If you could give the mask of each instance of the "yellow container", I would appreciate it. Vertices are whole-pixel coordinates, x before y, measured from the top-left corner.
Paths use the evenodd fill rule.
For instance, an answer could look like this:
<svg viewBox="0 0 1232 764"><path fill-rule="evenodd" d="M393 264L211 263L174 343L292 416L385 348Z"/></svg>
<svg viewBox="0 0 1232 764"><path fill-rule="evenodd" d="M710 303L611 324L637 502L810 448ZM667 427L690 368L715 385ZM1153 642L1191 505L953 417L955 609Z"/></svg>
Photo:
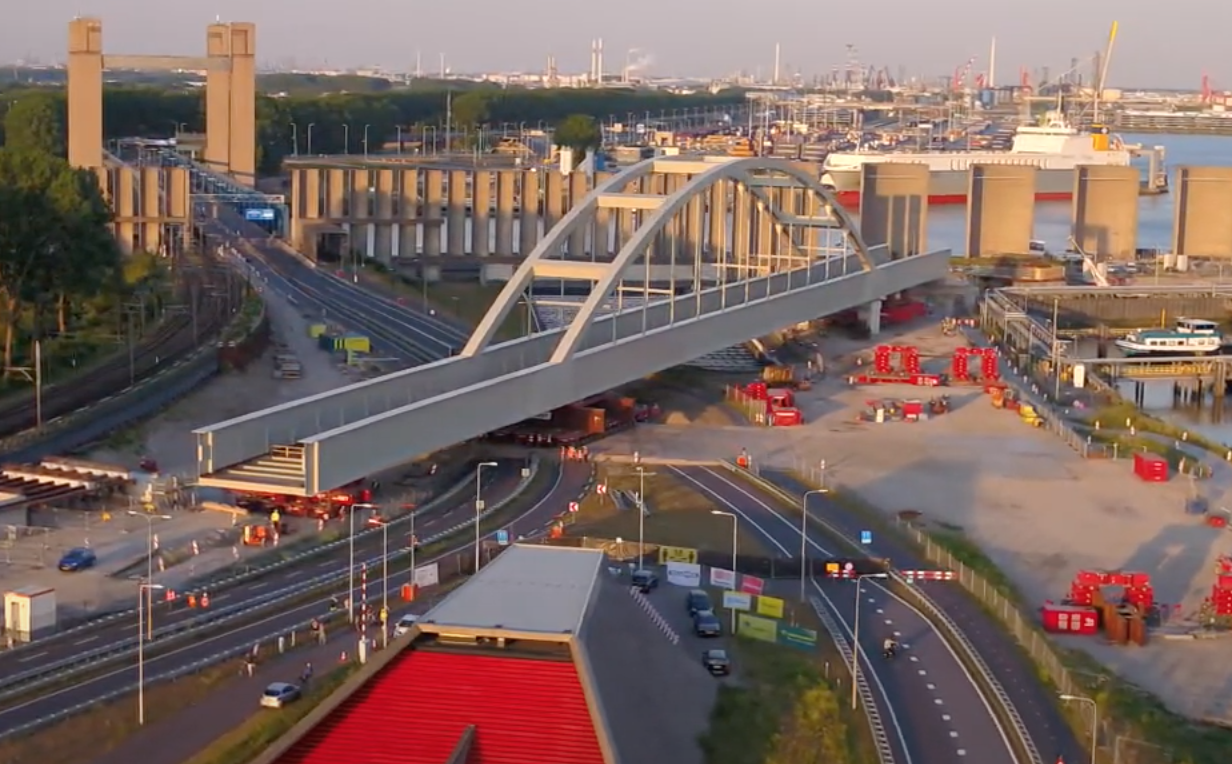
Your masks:
<svg viewBox="0 0 1232 764"><path fill-rule="evenodd" d="M358 334L347 334L340 338L339 349L356 352L365 353L370 352L371 345L370 340L367 336Z"/></svg>
<svg viewBox="0 0 1232 764"><path fill-rule="evenodd" d="M310 338L316 339L318 338L327 332L327 325L324 323L313 323L308 326L308 333Z"/></svg>

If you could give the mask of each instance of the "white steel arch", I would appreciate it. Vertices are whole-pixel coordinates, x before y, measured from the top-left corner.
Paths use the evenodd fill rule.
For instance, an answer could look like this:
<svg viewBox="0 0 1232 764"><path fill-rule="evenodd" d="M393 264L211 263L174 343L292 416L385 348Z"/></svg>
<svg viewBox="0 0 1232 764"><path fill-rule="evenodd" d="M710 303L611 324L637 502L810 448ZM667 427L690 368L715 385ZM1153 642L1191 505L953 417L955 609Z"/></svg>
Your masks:
<svg viewBox="0 0 1232 764"><path fill-rule="evenodd" d="M793 252L786 262L787 268L806 268L818 259L802 249L800 238L791 229L826 229L837 231L844 241L843 274L850 272L846 256L854 257L859 270L872 271L877 265L853 220L813 173L791 162L769 158L700 157L647 159L598 184L591 192L553 227L522 263L476 329L460 355L475 356L491 345L499 326L526 296L537 277L591 283L591 289L552 351L551 362L563 363L577 354L608 299L619 290L629 272L679 216L699 201L709 202L705 215L727 215L717 206L730 203L732 217L743 214L738 199L742 193L772 232L772 238ZM565 248L587 229L596 225L602 210L642 213L633 233L617 243L618 248L610 261L596 259L594 249L606 249L607 234L592 236L588 259L565 259ZM763 263L760 267L750 265L748 254L764 259L769 253L742 253L734 229L730 249L709 253L716 274L733 265L746 277L758 270L766 275L783 271L784 261ZM643 191L656 178L684 178L675 190L665 183L663 193L626 193L629 186L640 185ZM779 203L785 190L793 199L796 214L792 214ZM699 247L691 266L699 271L701 251ZM724 187L721 198L714 196L715 188L728 185L734 193Z"/></svg>

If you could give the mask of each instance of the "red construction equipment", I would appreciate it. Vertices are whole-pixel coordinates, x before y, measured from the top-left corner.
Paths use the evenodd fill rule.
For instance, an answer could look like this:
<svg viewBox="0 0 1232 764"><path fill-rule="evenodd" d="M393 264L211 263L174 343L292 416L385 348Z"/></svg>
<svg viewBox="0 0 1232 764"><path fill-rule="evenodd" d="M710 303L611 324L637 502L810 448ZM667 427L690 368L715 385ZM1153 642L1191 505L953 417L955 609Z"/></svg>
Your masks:
<svg viewBox="0 0 1232 764"><path fill-rule="evenodd" d="M897 374L908 375L921 373L919 349L911 346L880 345L875 348L874 355L874 369L876 374L881 375Z"/></svg>
<svg viewBox="0 0 1232 764"><path fill-rule="evenodd" d="M1136 606L1144 612L1151 610L1154 605L1154 594L1149 574L1140 572L1084 570L1078 572L1071 584L1066 603L1084 606L1099 606L1103 604L1117 602L1114 598L1108 596L1107 587L1121 587L1123 591L1120 603Z"/></svg>
<svg viewBox="0 0 1232 764"><path fill-rule="evenodd" d="M1144 482L1156 482L1160 483L1167 482L1170 477L1168 460L1162 456L1146 452L1134 453L1133 464L1133 473Z"/></svg>
<svg viewBox="0 0 1232 764"><path fill-rule="evenodd" d="M1041 609L1041 619L1044 630L1051 633L1062 633L1092 636L1097 635L1099 628L1099 611L1093 607L1058 604L1048 601Z"/></svg>
<svg viewBox="0 0 1232 764"><path fill-rule="evenodd" d="M955 382L966 383L995 381L1000 379L999 357L996 348L973 348L965 347L956 349L952 359L951 379ZM978 379L972 372L972 358L979 358L979 374Z"/></svg>
<svg viewBox="0 0 1232 764"><path fill-rule="evenodd" d="M1212 616L1232 617L1232 557L1222 554L1218 559L1215 566L1216 580L1206 601L1208 614Z"/></svg>

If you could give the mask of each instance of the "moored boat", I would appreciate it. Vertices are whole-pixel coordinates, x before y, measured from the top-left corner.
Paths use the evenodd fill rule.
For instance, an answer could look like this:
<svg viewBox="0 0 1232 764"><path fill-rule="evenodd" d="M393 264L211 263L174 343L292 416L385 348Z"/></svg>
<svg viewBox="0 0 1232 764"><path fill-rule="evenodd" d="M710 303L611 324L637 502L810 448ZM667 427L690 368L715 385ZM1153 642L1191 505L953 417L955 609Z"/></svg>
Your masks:
<svg viewBox="0 0 1232 764"><path fill-rule="evenodd" d="M1137 330L1116 341L1116 345L1126 356L1177 356L1206 355L1220 352L1225 343L1225 338L1216 322L1200 319L1179 318L1173 328L1154 328Z"/></svg>

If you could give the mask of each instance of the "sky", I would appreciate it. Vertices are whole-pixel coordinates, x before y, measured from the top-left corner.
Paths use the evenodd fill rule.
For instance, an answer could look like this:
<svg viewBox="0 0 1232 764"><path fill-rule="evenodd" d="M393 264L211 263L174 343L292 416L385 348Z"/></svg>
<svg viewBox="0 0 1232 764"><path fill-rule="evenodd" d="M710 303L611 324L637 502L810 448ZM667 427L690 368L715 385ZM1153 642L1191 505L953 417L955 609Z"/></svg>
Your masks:
<svg viewBox="0 0 1232 764"><path fill-rule="evenodd" d="M1069 68L1072 57L1083 60L1082 71L1089 72L1094 52L1104 46L1113 20L1120 22L1108 86L1197 88L1205 71L1215 88L1232 91L1232 60L1226 41L1232 27L1232 1L1173 0L1160 4L1131 0L1106 6L1093 0L950 0L940 3L903 0L839 3L816 0L775 0L763 4L744 0L626 0L604 4L582 0L215 0L180 2L142 0L11 0L21 11L5 13L0 26L0 62L33 57L46 63L63 61L67 21L75 15L95 16L104 22L104 51L131 54L200 54L204 51L205 27L216 19L256 23L259 62L271 66L307 68L381 67L392 70L412 71L419 52L426 70L438 68L441 53L455 72L542 71L547 55L554 55L561 73L588 70L590 39L604 38L605 70L619 72L631 48L633 59L649 59L648 73L664 76L722 76L740 72L770 74L776 42L781 45L782 72L826 73L847 60L847 45L853 45L861 62L930 77L947 75L975 56L975 72L987 71L990 38L997 37L997 84L1017 82L1019 67L1049 67L1054 76Z"/></svg>

